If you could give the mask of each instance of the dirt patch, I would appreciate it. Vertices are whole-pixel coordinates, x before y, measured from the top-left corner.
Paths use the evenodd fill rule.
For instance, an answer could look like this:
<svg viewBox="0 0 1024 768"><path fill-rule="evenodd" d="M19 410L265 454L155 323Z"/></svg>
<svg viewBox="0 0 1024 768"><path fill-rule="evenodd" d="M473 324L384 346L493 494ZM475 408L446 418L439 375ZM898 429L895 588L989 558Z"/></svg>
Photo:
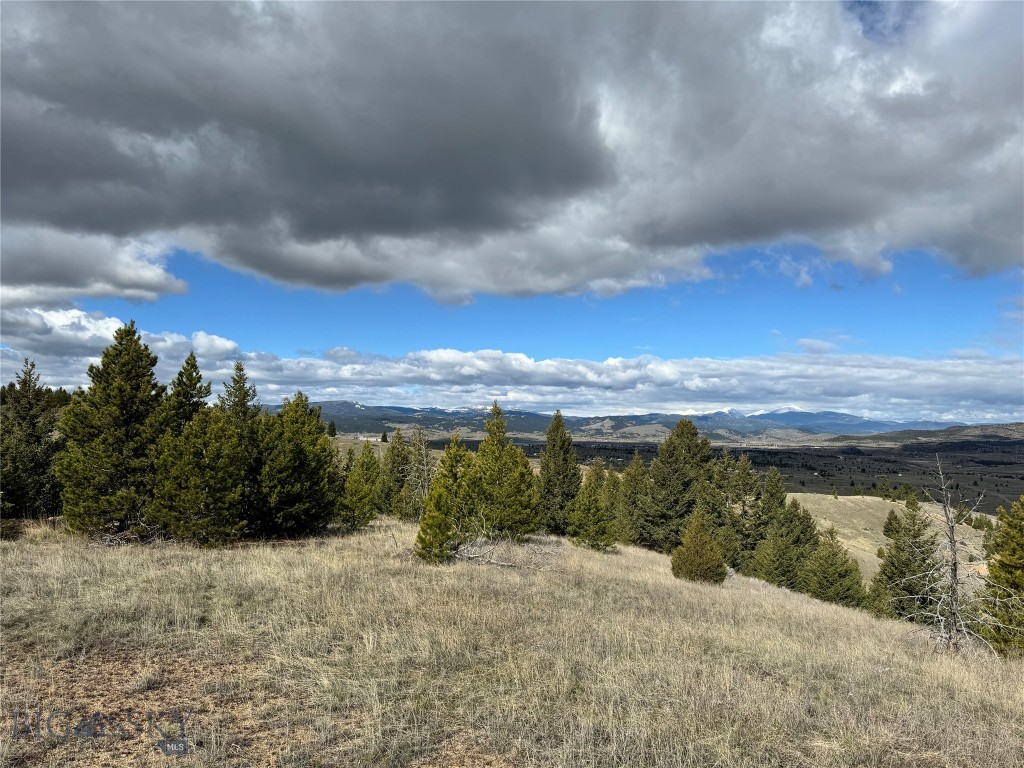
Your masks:
<svg viewBox="0 0 1024 768"><path fill-rule="evenodd" d="M460 732L441 743L430 756L411 764L410 768L510 768L511 764L502 757L488 753L477 744L470 733Z"/></svg>

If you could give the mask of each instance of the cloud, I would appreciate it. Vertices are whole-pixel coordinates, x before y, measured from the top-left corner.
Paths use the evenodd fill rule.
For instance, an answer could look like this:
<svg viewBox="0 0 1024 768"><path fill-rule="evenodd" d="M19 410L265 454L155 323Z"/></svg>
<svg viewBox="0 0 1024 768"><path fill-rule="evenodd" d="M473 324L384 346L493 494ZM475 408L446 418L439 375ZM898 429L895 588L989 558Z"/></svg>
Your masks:
<svg viewBox="0 0 1024 768"><path fill-rule="evenodd" d="M3 272L3 283L0 287L0 299L5 307L58 307L80 297L119 297L135 300L152 300L163 294L184 293L186 284L165 270L165 261L170 249L160 238L116 238L106 235L70 233L39 226L4 226L0 229L0 260Z"/></svg>
<svg viewBox="0 0 1024 768"><path fill-rule="evenodd" d="M805 353L812 354L826 354L835 351L838 346L834 343L829 341L809 338L801 338L796 343Z"/></svg>
<svg viewBox="0 0 1024 768"><path fill-rule="evenodd" d="M965 349L947 358L931 359L857 354L781 354L724 359L706 358L666 359L651 355L600 360L559 358L535 359L521 353L489 349L468 351L442 348L416 351L399 356L368 355L344 347L327 350L323 355L288 358L258 351L240 352L232 341L200 332L189 338L179 334L143 332L143 339L161 357L157 375L165 382L173 377L191 346L197 352L205 378L216 386L230 378L235 357L242 358L265 403L279 402L300 388L313 399L344 399L376 404L453 407L487 405L495 398L507 406L581 414L710 411L733 407L749 411L797 404L809 410L831 409L877 418L915 419L934 418L973 421L1020 421L1024 416L1024 362L1019 355L1000 357ZM14 310L4 314L5 333L10 328L10 340L0 351L5 382L17 374L23 355L35 359L45 382L52 386L87 386L87 364L97 361L121 320L73 310L49 311Z"/></svg>
<svg viewBox="0 0 1024 768"><path fill-rule="evenodd" d="M899 249L929 248L973 275L996 272L1019 263L1024 232L1024 161L1020 152L1024 107L1024 6L1013 3L931 4L882 14L860 4L422 4L2 4L0 68L4 306L66 306L77 295L146 299L183 288L162 266L167 248L191 247L225 264L284 282L338 290L364 284L411 282L448 301L467 301L472 294L613 293L634 287L709 278L703 254L748 244L802 242L873 273L886 272ZM809 286L812 271L797 266L793 280Z"/></svg>

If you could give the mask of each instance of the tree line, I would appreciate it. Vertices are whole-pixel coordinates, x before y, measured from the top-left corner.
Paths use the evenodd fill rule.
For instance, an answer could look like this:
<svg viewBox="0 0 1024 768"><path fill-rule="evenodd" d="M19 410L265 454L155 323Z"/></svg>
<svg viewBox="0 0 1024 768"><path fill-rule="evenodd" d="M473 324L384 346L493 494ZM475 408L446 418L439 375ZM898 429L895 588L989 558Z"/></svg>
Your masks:
<svg viewBox="0 0 1024 768"><path fill-rule="evenodd" d="M419 523L414 553L430 563L450 561L471 541L503 538L520 541L535 531L565 536L574 544L602 552L623 543L670 555L672 573L680 578L718 583L732 570L830 602L914 621L944 620L942 614L923 610L945 602L951 582L942 580L934 529L921 512L914 489L900 489L907 508L887 521L880 571L866 590L859 567L832 529L820 530L809 512L787 494L777 467L760 476L746 455L714 454L690 421L681 419L647 465L637 451L623 472L612 471L598 459L582 470L560 411L551 420L537 474L507 433L503 412L495 401L477 452L470 451L455 434L437 462L421 429L408 439L396 428L381 457L370 442L339 457L320 413L300 390L273 414L263 407L241 361L211 406L212 386L205 382L192 352L168 387L155 377L156 360L131 322L117 331L98 364L89 366L90 387L72 394L42 387L29 360L18 379L0 390L3 431L3 517L63 515L70 529L115 539L171 537L204 545L219 545L242 539L270 539L355 531L381 514ZM990 590L1000 620L985 622L993 646L1008 652L1024 648L1020 599L1024 585L1024 500L1001 512L989 554Z"/></svg>

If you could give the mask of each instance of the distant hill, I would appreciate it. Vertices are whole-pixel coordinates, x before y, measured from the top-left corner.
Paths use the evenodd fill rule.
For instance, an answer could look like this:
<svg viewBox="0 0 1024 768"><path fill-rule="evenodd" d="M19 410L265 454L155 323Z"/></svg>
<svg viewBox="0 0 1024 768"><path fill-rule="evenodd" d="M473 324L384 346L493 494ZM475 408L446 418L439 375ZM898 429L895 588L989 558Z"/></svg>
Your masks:
<svg viewBox="0 0 1024 768"><path fill-rule="evenodd" d="M702 434L717 443L797 444L824 442L836 436L870 436L899 432L909 437L927 433L930 439L937 431L964 424L929 421L901 422L874 420L834 411L810 412L792 408L746 415L735 409L702 414L668 414L658 413L598 416L565 416L566 425L576 439L642 443L657 443L664 439L680 419L690 419ZM398 427L408 430L418 425L434 436L446 435L459 430L466 438L482 435L488 414L487 408L447 409L365 405L350 401L322 401L313 403L320 407L323 419L334 422L339 433L371 437ZM509 434L524 440L541 440L551 418L550 414L512 409L505 411Z"/></svg>

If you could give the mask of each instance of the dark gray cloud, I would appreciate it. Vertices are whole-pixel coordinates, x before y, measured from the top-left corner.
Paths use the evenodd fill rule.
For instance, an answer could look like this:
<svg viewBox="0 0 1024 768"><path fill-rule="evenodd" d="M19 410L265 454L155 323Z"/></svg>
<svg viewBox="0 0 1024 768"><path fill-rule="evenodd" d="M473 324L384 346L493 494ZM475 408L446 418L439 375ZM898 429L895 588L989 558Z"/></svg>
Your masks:
<svg viewBox="0 0 1024 768"><path fill-rule="evenodd" d="M509 294L617 290L705 276L704 252L751 243L803 240L869 271L885 271L892 250L929 247L973 274L991 273L1021 262L1024 233L1024 6L1018 3L925 5L892 15L861 4L678 3L674 4L2 3L2 28L1 189L5 230L81 239L83 249L66 248L67 278L51 259L52 287L40 280L30 252L3 244L5 297L66 302L76 294L142 297L180 288L161 268L160 256L177 245L286 282L341 288L367 283L410 282L452 301L479 291ZM148 253L144 284L119 267L132 247ZM107 260L88 249L107 242Z"/></svg>

